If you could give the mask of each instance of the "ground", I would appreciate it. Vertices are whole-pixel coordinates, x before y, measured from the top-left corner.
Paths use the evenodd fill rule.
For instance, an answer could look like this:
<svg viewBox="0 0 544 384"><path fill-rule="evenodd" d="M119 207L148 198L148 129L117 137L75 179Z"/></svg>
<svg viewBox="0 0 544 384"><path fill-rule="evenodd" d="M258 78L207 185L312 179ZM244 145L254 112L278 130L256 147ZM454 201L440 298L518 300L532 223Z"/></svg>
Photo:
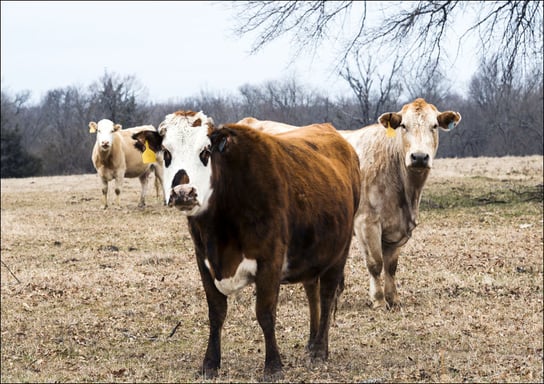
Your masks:
<svg viewBox="0 0 544 384"><path fill-rule="evenodd" d="M304 349L309 331L309 314L301 285L282 286L277 317L277 336L287 382L543 382L543 156L490 158L437 159L423 194L419 225L401 253L397 276L402 305L397 311L374 310L369 307L367 273L355 238L346 268L346 285L330 332L329 359L323 363L311 364ZM1 179L1 382L192 382L201 380L195 375L205 352L208 330L206 302L184 216L154 199L150 190L145 208L138 209L139 180L127 178L120 205L102 210L99 178L94 175ZM260 379L264 365L264 340L255 316L253 287L247 287L229 299L229 310L222 338L223 359L218 382L253 382Z"/></svg>

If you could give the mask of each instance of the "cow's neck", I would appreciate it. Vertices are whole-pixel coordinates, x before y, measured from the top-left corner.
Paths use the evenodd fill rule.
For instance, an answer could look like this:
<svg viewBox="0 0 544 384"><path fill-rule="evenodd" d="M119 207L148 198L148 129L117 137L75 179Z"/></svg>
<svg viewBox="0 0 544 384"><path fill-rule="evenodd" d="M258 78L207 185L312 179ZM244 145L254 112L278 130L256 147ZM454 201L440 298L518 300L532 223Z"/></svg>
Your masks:
<svg viewBox="0 0 544 384"><path fill-rule="evenodd" d="M398 164L399 168L396 174L401 178L400 183L401 188L398 195L399 205L402 209L407 225L407 229L410 234L416 226L419 212L419 204L425 183L429 174L429 169L421 170L412 170L408 168L404 162L405 155L400 150L399 157L391 164Z"/></svg>
<svg viewBox="0 0 544 384"><path fill-rule="evenodd" d="M429 174L429 169L416 171L408 169L405 165L404 167L403 177L405 178L404 189L402 196L398 196L403 200L401 206L406 207L405 215L409 218L411 230L417 225L417 219L419 212L419 206L424 185Z"/></svg>
<svg viewBox="0 0 544 384"><path fill-rule="evenodd" d="M99 156L102 163L107 166L112 165L113 165L114 157L113 159L113 154L119 151L118 147L121 145L120 139L117 134L113 134L112 144L108 150L106 151L99 150Z"/></svg>

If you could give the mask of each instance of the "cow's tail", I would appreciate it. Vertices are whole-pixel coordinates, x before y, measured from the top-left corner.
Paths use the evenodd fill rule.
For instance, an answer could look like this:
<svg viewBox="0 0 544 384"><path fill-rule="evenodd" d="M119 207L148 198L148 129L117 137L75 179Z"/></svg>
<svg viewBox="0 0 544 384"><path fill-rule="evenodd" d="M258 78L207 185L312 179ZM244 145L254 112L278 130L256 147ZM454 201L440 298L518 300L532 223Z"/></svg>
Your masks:
<svg viewBox="0 0 544 384"><path fill-rule="evenodd" d="M333 321L336 321L336 313L338 305L338 301L345 287L345 280L344 275L343 273L340 281L336 289L336 291L333 303L333 311L332 309L333 317Z"/></svg>

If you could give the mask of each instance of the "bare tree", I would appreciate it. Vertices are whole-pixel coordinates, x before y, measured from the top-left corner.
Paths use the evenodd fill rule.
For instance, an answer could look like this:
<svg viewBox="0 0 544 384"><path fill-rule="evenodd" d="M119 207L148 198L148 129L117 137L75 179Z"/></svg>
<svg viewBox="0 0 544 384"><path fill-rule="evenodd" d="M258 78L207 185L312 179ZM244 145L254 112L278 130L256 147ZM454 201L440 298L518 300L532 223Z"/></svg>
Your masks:
<svg viewBox="0 0 544 384"><path fill-rule="evenodd" d="M481 146L476 149L477 153L488 156L521 155L527 154L542 153L543 127L542 85L540 68L536 68L531 82L527 76L522 82L521 76L510 77L503 72L498 56L493 56L481 62L478 73L471 80L469 93L472 104L466 117L471 121L471 130L479 137L477 141ZM471 138L470 142L475 142Z"/></svg>
<svg viewBox="0 0 544 384"><path fill-rule="evenodd" d="M363 126L375 123L382 112L386 110L393 110L396 105L403 89L400 79L399 69L401 60L397 57L393 60L392 65L387 73L380 73L376 65L374 65L371 56L365 56L358 54L355 57L355 70L349 63L340 73L341 77L347 81L354 94L359 106L359 116L356 120Z"/></svg>
<svg viewBox="0 0 544 384"><path fill-rule="evenodd" d="M49 91L46 95L40 107L40 121L42 125L40 129L42 133L40 156L44 161L44 173L48 175L57 174L72 174L92 171L90 156L94 139L88 132L87 126L88 122L88 98L81 90L75 87L68 87Z"/></svg>
<svg viewBox="0 0 544 384"><path fill-rule="evenodd" d="M426 75L423 80L416 76L406 76L405 86L408 98L413 99L420 97L436 105L440 104L452 94L451 87L442 71L438 70ZM445 106L445 108L452 108L452 106Z"/></svg>
<svg viewBox="0 0 544 384"><path fill-rule="evenodd" d="M91 104L90 108L94 112L96 120L107 118L126 127L148 124L145 105L146 89L138 82L134 76L128 76L122 77L114 73L105 72L103 76L89 87L91 98Z"/></svg>
<svg viewBox="0 0 544 384"><path fill-rule="evenodd" d="M239 88L243 103L245 107L241 111L244 116L252 116L261 119L267 119L281 121L295 125L304 125L320 121L320 115L311 117L307 114L312 105L318 104L319 95L314 91L307 89L292 76L284 81L270 81L258 86L245 85Z"/></svg>
<svg viewBox="0 0 544 384"><path fill-rule="evenodd" d="M487 56L501 52L501 62L505 75L511 76L518 62L518 68L524 68L527 63L535 59L542 62L543 42L542 36L543 14L543 2L527 0L519 1L428 1L406 2L381 2L377 3L348 1L240 1L232 2L238 23L235 27L236 32L244 34L254 33L258 34L252 49L254 53L273 40L291 33L297 54L316 48L334 33L340 34L347 29L349 34L344 37L343 51L339 56L339 66L344 66L351 54L362 49L370 49L374 52L387 50L389 57L393 52L404 58L403 65L416 66L419 73L428 72L433 73L438 67L445 52L445 48L453 35L452 26L455 21L470 15L480 16L457 39L459 47L470 36L478 38L481 56ZM354 29L344 28L353 11L357 12ZM373 17L369 17L371 3L373 8Z"/></svg>
<svg viewBox="0 0 544 384"><path fill-rule="evenodd" d="M0 113L1 159L1 169L0 173L2 178L9 177L24 177L36 175L41 171L42 165L41 160L29 151L27 146L24 142L25 135L24 129L27 125L26 117L28 108L25 105L30 97L30 93L26 91L17 94L13 97L2 90L0 99L1 103Z"/></svg>

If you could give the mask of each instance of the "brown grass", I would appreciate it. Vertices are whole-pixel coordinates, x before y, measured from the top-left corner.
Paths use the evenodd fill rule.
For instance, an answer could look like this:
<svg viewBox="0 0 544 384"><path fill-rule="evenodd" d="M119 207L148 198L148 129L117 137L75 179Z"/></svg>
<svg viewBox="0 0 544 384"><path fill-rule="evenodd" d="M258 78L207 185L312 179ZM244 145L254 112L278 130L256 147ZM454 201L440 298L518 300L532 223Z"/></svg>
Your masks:
<svg viewBox="0 0 544 384"><path fill-rule="evenodd" d="M282 286L277 318L277 335L287 382L543 382L543 253L542 156L518 158L439 159L436 163L423 196L420 224L401 254L397 277L403 306L397 311L378 311L368 308L368 278L355 241L346 269L346 287L330 333L329 360L322 364L310 364L304 351L309 325L307 306L301 285ZM190 382L199 380L195 375L203 357L208 332L207 307L184 218L178 211L161 206L150 194L146 209L137 209L139 182L135 179L126 180L120 207L101 210L99 181L96 175L1 180L1 382ZM264 362L264 341L255 317L252 286L229 298L229 311L223 335L223 362L218 381L251 382L260 379Z"/></svg>

